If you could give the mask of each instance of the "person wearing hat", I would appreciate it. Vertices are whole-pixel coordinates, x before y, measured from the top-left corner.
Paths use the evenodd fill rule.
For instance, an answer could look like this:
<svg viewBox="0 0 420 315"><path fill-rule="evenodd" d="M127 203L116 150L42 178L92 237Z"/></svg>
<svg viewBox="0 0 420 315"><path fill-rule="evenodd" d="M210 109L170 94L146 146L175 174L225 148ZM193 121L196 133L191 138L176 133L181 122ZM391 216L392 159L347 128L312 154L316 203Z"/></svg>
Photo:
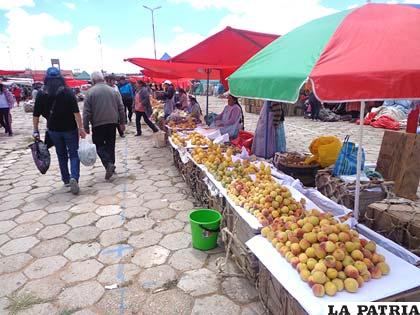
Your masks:
<svg viewBox="0 0 420 315"><path fill-rule="evenodd" d="M11 124L11 116L10 112L13 107L14 103L14 99L12 93L3 85L1 81L0 82L0 125L5 128L5 132L10 136L14 135L13 134Z"/></svg>
<svg viewBox="0 0 420 315"><path fill-rule="evenodd" d="M211 127L220 129L221 134L229 134L230 139L234 139L238 136L239 130L243 130L244 122L244 118L242 109L238 101L238 98L228 93L228 105L224 108L223 112L217 115L211 126Z"/></svg>
<svg viewBox="0 0 420 315"><path fill-rule="evenodd" d="M121 76L118 85L119 92L120 92L126 113L128 112L128 121L131 122L132 120L133 110L134 92L132 86L130 82L126 80L125 76Z"/></svg>
<svg viewBox="0 0 420 315"><path fill-rule="evenodd" d="M150 101L150 94L149 89L144 81L139 80L137 83L138 87L138 91L135 95L135 106L136 124L137 134L134 136L141 136L142 132L141 127L141 120L142 116L147 125L151 128L154 133L158 132L158 128L151 122L149 118L152 114L152 107Z"/></svg>
<svg viewBox="0 0 420 315"><path fill-rule="evenodd" d="M65 186L70 187L72 194L79 194L80 161L78 155L79 137L84 138L86 135L83 127L76 97L71 89L66 86L64 78L61 75L60 70L54 67L47 68L47 70L44 82L44 90L38 92L34 107L33 116L33 135L35 139L40 139L39 128L39 118L41 115L47 119L47 135L55 147L60 169L62 181L64 182ZM70 159L70 173L68 164Z"/></svg>
<svg viewBox="0 0 420 315"><path fill-rule="evenodd" d="M164 117L165 119L171 115L175 108L175 99L174 101L175 95L175 89L170 80L165 80L163 83L164 92L163 96L164 104Z"/></svg>
<svg viewBox="0 0 420 315"><path fill-rule="evenodd" d="M187 114L188 112L192 118L201 123L202 121L202 111L200 106L195 96L191 94L189 96L188 94L189 100L189 105L187 109L186 110Z"/></svg>

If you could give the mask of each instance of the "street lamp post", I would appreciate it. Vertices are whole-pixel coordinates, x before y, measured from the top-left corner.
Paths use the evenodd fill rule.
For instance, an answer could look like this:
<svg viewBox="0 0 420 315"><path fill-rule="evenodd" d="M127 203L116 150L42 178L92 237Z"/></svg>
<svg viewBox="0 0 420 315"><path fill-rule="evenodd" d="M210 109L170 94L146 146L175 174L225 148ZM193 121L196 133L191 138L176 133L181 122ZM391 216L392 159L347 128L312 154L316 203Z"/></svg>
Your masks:
<svg viewBox="0 0 420 315"><path fill-rule="evenodd" d="M152 25L153 35L154 53L155 59L157 59L156 52L155 32L154 21L154 11L159 9L162 7L160 6L153 8L151 8L145 5L143 5L143 7L151 12L152 18Z"/></svg>
<svg viewBox="0 0 420 315"><path fill-rule="evenodd" d="M102 41L101 36L99 33L98 36L97 36L100 47L100 51L101 65L101 70L102 74L104 72L103 67L103 56Z"/></svg>

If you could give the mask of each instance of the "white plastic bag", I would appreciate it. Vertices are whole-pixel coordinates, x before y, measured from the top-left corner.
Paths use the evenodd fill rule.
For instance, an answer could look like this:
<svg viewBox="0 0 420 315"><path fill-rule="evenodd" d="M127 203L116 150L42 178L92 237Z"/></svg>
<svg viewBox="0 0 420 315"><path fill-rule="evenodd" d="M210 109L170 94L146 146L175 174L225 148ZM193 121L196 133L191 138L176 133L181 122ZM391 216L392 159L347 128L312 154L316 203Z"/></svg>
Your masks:
<svg viewBox="0 0 420 315"><path fill-rule="evenodd" d="M96 160L96 154L97 156L96 150L96 146L89 141L88 139L81 139L79 143L78 155L79 155L80 162L85 166L92 166L95 164Z"/></svg>
<svg viewBox="0 0 420 315"><path fill-rule="evenodd" d="M212 141L216 144L221 144L229 142L229 134L224 134L220 136L213 140L215 141Z"/></svg>

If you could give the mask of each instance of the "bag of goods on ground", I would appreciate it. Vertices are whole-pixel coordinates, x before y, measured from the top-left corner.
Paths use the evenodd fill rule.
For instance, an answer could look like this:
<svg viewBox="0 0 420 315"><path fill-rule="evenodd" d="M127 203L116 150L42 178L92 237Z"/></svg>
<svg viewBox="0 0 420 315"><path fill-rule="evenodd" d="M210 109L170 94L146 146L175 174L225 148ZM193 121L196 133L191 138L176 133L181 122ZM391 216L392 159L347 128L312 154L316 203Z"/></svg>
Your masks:
<svg viewBox="0 0 420 315"><path fill-rule="evenodd" d="M309 147L309 149L313 156L309 158L306 162L309 164L313 162L313 161L317 161L322 167L327 167L335 163L336 161L342 146L341 140L334 136L322 136L313 140Z"/></svg>

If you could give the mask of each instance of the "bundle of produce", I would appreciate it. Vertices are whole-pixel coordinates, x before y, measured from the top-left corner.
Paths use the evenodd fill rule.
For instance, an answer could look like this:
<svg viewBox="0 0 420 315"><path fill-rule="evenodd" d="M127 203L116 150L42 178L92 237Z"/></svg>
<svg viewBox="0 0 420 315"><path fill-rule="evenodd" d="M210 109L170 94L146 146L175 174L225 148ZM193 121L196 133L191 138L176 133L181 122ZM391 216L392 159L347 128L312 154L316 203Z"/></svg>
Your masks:
<svg viewBox="0 0 420 315"><path fill-rule="evenodd" d="M378 279L389 273L390 269L383 255L377 253L375 242L360 238L358 232L352 229L346 224L338 222L331 214L320 212L316 210L302 212L299 216L295 214L282 216L275 218L272 224L263 228L260 232L294 268L299 272L301 279L309 284L315 296L320 297L325 295L334 296L338 292L344 290L351 293L357 292L359 288L372 279Z"/></svg>

